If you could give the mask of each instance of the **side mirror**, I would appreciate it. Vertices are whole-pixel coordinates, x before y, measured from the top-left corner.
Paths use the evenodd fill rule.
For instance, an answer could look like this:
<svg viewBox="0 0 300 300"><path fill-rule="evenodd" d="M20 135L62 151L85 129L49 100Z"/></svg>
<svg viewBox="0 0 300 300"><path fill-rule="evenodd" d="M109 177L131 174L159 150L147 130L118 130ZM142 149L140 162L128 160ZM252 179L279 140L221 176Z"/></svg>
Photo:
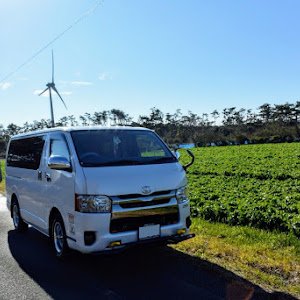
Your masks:
<svg viewBox="0 0 300 300"><path fill-rule="evenodd" d="M65 157L63 156L59 156L53 155L55 156L50 156L48 160L48 167L51 169L60 170L71 171L72 168L71 167L70 161Z"/></svg>
<svg viewBox="0 0 300 300"><path fill-rule="evenodd" d="M194 158L195 160L193 153L189 150L187 150L188 154L192 157L192 161L184 166L183 167L184 171L185 170L189 167L194 163Z"/></svg>
<svg viewBox="0 0 300 300"><path fill-rule="evenodd" d="M180 157L180 153L179 152L175 150L176 151L172 151L173 154L176 158L177 159L181 158Z"/></svg>

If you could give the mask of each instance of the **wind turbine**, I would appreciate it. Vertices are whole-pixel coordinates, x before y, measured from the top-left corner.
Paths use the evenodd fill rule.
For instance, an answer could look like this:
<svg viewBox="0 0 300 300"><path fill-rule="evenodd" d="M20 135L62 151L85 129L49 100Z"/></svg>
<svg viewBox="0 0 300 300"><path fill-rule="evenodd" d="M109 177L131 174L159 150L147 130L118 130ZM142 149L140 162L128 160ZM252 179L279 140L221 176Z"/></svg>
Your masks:
<svg viewBox="0 0 300 300"><path fill-rule="evenodd" d="M46 92L48 89L49 91L50 103L51 121L51 127L54 127L55 125L54 120L53 105L52 100L52 96L51 89L58 95L65 107L67 109L66 105L55 86L54 79L54 66L53 49L52 51L52 82L46 84L47 88L42 92L37 96L39 96Z"/></svg>

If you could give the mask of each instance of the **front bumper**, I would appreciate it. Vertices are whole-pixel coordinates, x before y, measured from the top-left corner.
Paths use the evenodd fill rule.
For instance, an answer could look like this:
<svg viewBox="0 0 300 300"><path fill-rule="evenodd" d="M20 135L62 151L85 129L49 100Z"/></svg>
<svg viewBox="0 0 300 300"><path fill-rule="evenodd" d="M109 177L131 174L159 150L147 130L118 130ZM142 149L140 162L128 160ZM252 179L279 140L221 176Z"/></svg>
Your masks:
<svg viewBox="0 0 300 300"><path fill-rule="evenodd" d="M186 223L190 215L190 209L189 202L178 204L174 197L174 192L159 198L159 200L164 200L165 196L169 198L168 203L162 203L148 207L153 198L146 199L147 206L139 207L120 207L126 205L135 205L137 201L130 199L122 200L116 200L113 204L113 209L112 213L101 213L103 214L91 213L87 214L75 212L74 217L74 224L68 224L66 230L69 238L67 239L69 247L83 253L91 253L112 252L110 251L129 247L133 245L155 241L165 241L178 242L189 238L189 230L190 224ZM160 232L159 236L147 239L148 240L139 239L139 228L144 227L145 224L155 224L160 225ZM84 232L94 232L96 241L89 245L85 243ZM111 247L110 242L121 242L120 246ZM185 228L187 232L179 236L177 231ZM73 233L67 229L74 228ZM172 218L176 215L176 218Z"/></svg>
<svg viewBox="0 0 300 300"><path fill-rule="evenodd" d="M114 247L108 248L104 249L106 250L92 252L89 254L96 255L118 253L132 247L142 244L154 243L165 242L173 244L177 244L178 243L192 238L196 236L192 232L191 234L183 235L177 235L165 237L160 237L149 239L141 240L134 242Z"/></svg>

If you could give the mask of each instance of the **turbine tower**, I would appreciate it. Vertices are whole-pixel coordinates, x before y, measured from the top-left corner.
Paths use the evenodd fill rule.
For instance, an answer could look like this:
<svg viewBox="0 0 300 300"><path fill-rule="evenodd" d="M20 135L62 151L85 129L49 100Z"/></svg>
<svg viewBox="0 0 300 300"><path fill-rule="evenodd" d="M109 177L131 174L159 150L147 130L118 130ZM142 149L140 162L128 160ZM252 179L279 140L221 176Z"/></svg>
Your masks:
<svg viewBox="0 0 300 300"><path fill-rule="evenodd" d="M51 127L53 127L55 126L54 117L53 109L52 96L51 89L58 95L67 110L67 107L64 101L60 95L58 91L55 86L54 79L54 66L53 49L52 51L52 82L46 84L47 88L42 92L37 96L39 96L46 92L48 89L49 91L50 104L51 120Z"/></svg>

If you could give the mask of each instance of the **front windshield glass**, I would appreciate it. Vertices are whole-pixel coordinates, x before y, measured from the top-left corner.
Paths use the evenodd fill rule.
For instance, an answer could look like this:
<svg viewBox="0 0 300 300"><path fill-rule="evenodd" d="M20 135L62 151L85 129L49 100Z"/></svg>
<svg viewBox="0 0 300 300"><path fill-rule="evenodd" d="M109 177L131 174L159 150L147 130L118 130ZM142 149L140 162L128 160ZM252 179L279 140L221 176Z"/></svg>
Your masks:
<svg viewBox="0 0 300 300"><path fill-rule="evenodd" d="M73 131L71 134L80 163L84 167L112 166L131 165L149 164L170 163L177 162L177 159L173 156L171 152L159 138L156 134L150 131L138 130L88 130L82 131Z"/></svg>

